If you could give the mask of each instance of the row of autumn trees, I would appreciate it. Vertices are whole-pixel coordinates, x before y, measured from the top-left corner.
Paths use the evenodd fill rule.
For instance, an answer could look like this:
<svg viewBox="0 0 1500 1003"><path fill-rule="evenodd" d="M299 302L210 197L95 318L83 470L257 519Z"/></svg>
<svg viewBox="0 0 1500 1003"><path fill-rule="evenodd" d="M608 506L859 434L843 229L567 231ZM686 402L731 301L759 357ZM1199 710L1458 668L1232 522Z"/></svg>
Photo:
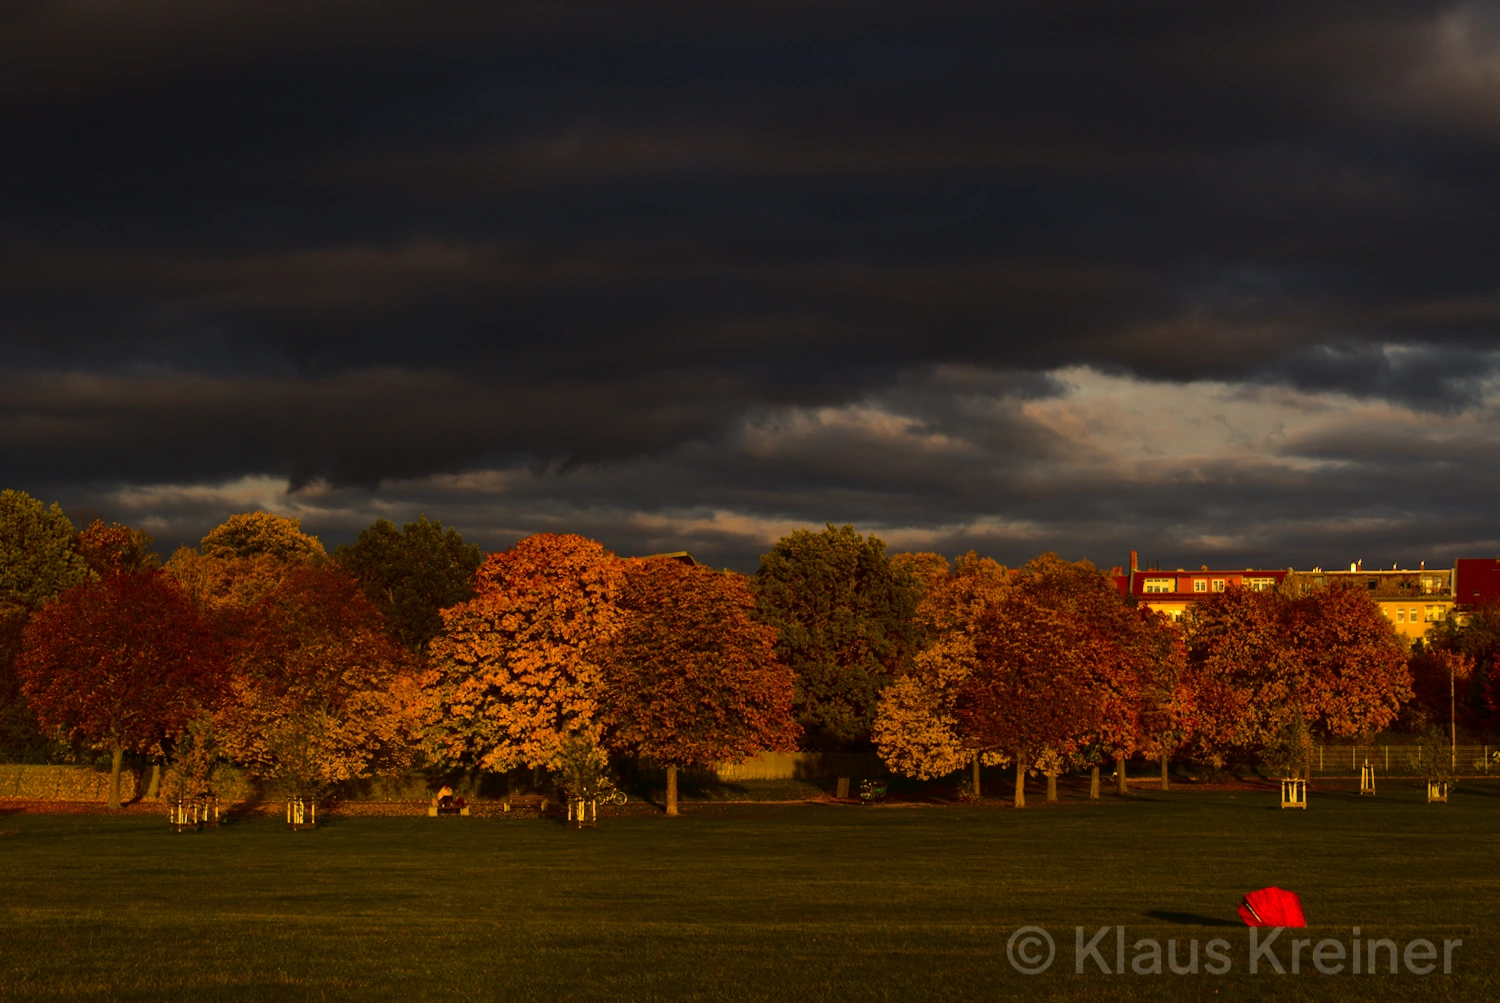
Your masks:
<svg viewBox="0 0 1500 1003"><path fill-rule="evenodd" d="M1071 564L1047 554L1014 571L970 553L952 568L935 555L899 555L925 583L918 618L928 640L907 671L884 692L874 730L876 745L893 769L920 777L943 775L969 763L977 793L981 764L1016 764L1015 802L1023 805L1026 774L1045 774L1053 798L1058 774L1090 768L1093 796L1099 795L1099 765L1113 761L1123 791L1125 759L1142 755L1163 760L1180 755L1216 766L1252 758L1310 731L1340 738L1371 734L1393 723L1412 690L1406 650L1376 605L1358 591L1347 589L1256 591L1234 589L1208 597L1182 625L1124 599L1111 580L1086 563Z"/></svg>
<svg viewBox="0 0 1500 1003"><path fill-rule="evenodd" d="M334 783L423 764L501 772L520 767L560 769L569 757L595 758L607 749L676 766L794 746L800 733L791 716L793 678L776 654L776 631L759 620L749 579L667 560L621 560L582 536L541 534L485 559L454 532L424 519L400 529L380 521L331 556L294 521L260 512L234 516L160 567L143 549L150 541L137 531L96 521L78 533L62 513L12 491L0 497L5 592L14 596L11 713L32 715L37 733L111 753L111 804L118 805L124 756L167 757L174 765L166 781L208 786L216 764L233 764L295 796L315 795ZM29 582L28 602L10 582Z"/></svg>
<svg viewBox="0 0 1500 1003"><path fill-rule="evenodd" d="M58 738L110 752L117 775L124 755L166 758L199 778L224 761L295 792L416 765L503 772L522 767L555 769L604 753L648 758L667 768L672 809L677 768L778 749L876 750L897 773L930 778L986 764L1016 763L1018 802L1026 774L1093 769L1134 756L1182 756L1218 764L1255 757L1291 730L1352 737L1388 726L1412 695L1408 653L1369 598L1343 589L1222 593L1181 626L1132 604L1094 566L1043 556L1016 570L970 553L952 565L936 554L886 554L883 544L846 526L794 533L778 542L752 577L661 559L621 559L581 536L540 534L487 557L435 522L377 523L331 556L294 521L263 513L238 514L158 568L144 533L96 520L79 532L62 513L15 491L0 495L0 693L5 737Z"/></svg>

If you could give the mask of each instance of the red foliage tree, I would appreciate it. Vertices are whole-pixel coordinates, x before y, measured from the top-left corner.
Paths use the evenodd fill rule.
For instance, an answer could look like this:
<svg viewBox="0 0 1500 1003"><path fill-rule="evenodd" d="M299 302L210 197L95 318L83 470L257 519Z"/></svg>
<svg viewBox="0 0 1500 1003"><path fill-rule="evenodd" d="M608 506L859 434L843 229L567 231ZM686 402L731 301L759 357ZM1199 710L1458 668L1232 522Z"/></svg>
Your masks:
<svg viewBox="0 0 1500 1003"><path fill-rule="evenodd" d="M1122 759L1138 750L1165 748L1182 722L1186 690L1180 683L1181 647L1173 630L1159 617L1127 605L1112 582L1088 562L1068 563L1049 553L1032 561L1017 575L1003 600L986 612L976 644L977 667L965 684L957 705L958 717L973 737L1017 754L1016 805L1024 805L1024 773L1037 763L1048 776L1049 798L1055 797L1055 777L1067 762L1095 765L1103 754Z"/></svg>
<svg viewBox="0 0 1500 1003"><path fill-rule="evenodd" d="M113 752L109 806L120 807L120 773L124 752L151 752L179 732L199 709L218 700L225 676L220 648L184 593L162 572L153 571L135 574L117 572L79 584L39 611L27 628L18 665L27 697L44 726L64 731L73 740L94 743Z"/></svg>
<svg viewBox="0 0 1500 1003"><path fill-rule="evenodd" d="M1198 706L1196 745L1198 757L1219 766L1238 749L1256 749L1270 741L1286 723L1300 676L1299 662L1289 642L1282 611L1287 601L1272 592L1259 592L1232 587L1201 602L1188 625L1190 670Z"/></svg>
<svg viewBox="0 0 1500 1003"><path fill-rule="evenodd" d="M659 558L625 561L618 601L622 614L620 625L599 656L605 677L598 705L608 747L648 757L668 767L667 815L677 815L677 769L691 764L745 758L766 749L794 749L801 730L792 718L793 674L775 658L776 630L755 621L756 599L743 577Z"/></svg>
<svg viewBox="0 0 1500 1003"><path fill-rule="evenodd" d="M1185 674L1185 649L1179 633L1164 616L1124 601L1113 581L1088 562L1068 563L1046 554L1027 565L1026 578L1029 588L1051 605L1069 612L1088 636L1079 636L1080 652L1091 653L1077 667L1091 678L1098 715L1096 728L1080 741L1075 760L1094 767L1092 793L1097 794L1098 761L1102 756L1115 758L1120 793L1126 793L1125 760L1138 753L1157 756L1163 760L1163 782L1167 758L1180 747L1191 726L1192 695Z"/></svg>
<svg viewBox="0 0 1500 1003"><path fill-rule="evenodd" d="M1488 732L1500 726L1500 671L1495 670L1500 654L1500 605L1488 602L1470 610L1462 618L1452 617L1434 624L1428 631L1421 649L1410 660L1416 705L1410 709L1406 724L1417 731L1424 731L1429 725L1448 721L1456 712L1456 726Z"/></svg>
<svg viewBox="0 0 1500 1003"><path fill-rule="evenodd" d="M1314 730L1330 736L1349 737L1372 733L1393 722L1413 693L1406 646L1376 604L1361 589L1349 587L1332 587L1308 593L1290 604L1291 643L1299 653L1304 676L1303 716Z"/></svg>
<svg viewBox="0 0 1500 1003"><path fill-rule="evenodd" d="M1027 769L1044 756L1054 761L1074 752L1105 724L1106 695L1101 682L1107 668L1121 659L1108 625L1123 614L1123 604L1106 579L1087 563L1071 565L1049 554L1030 562L1018 575L1006 596L983 613L975 643L975 664L954 705L960 726L983 747L1011 750L1016 760L1015 804L1025 805L1024 780Z"/></svg>
<svg viewBox="0 0 1500 1003"><path fill-rule="evenodd" d="M1187 648L1182 634L1165 615L1139 606L1136 615L1138 630L1131 636L1134 661L1135 750L1160 759L1162 770L1162 788L1166 788L1171 755L1183 748L1191 738L1197 723L1197 696L1187 664ZM1120 793L1126 792L1124 759L1128 753L1121 748L1116 754Z"/></svg>
<svg viewBox="0 0 1500 1003"><path fill-rule="evenodd" d="M1188 628L1190 672L1193 678L1200 755L1217 764L1229 757L1259 751L1298 719L1325 735L1349 737L1378 730L1394 721L1402 703L1413 696L1404 645L1375 603L1360 590L1337 586L1294 596L1232 588L1202 602Z"/></svg>

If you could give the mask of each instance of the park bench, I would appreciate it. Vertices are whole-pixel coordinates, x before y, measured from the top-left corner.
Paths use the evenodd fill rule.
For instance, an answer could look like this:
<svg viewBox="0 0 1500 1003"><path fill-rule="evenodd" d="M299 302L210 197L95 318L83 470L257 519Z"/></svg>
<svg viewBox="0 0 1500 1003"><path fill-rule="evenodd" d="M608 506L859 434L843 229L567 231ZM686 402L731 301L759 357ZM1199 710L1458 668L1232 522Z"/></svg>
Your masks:
<svg viewBox="0 0 1500 1003"><path fill-rule="evenodd" d="M512 809L533 810L545 814L548 804L547 798L543 795L510 795L503 804L503 810L509 813Z"/></svg>
<svg viewBox="0 0 1500 1003"><path fill-rule="evenodd" d="M428 817L451 816L459 816L466 817L470 815L470 808L466 805L461 806L453 805L442 806L434 805L430 805L427 810Z"/></svg>

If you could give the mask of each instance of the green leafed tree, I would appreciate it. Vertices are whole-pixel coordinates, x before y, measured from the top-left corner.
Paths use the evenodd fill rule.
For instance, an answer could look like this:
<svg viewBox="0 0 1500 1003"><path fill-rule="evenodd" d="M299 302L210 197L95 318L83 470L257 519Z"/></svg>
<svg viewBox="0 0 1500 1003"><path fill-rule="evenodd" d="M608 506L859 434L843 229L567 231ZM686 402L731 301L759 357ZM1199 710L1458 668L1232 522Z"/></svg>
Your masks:
<svg viewBox="0 0 1500 1003"><path fill-rule="evenodd" d="M431 640L444 629L441 610L473 599L476 572L485 557L477 545L465 543L458 532L424 516L399 528L383 518L362 531L355 545L338 547L334 559L359 581L364 592L382 612L392 634L411 651L424 651Z"/></svg>
<svg viewBox="0 0 1500 1003"><path fill-rule="evenodd" d="M35 611L46 601L84 580L89 574L86 561L74 548L74 526L58 504L47 506L22 491L0 490L0 604Z"/></svg>
<svg viewBox="0 0 1500 1003"><path fill-rule="evenodd" d="M820 534L801 529L781 539L763 558L756 579L758 616L778 632L777 653L795 676L794 712L809 748L832 749L862 746L869 741L881 690L914 654L920 640L912 620L921 597L921 586L909 569L892 564L879 537L862 537L853 526L827 526Z"/></svg>
<svg viewBox="0 0 1500 1003"><path fill-rule="evenodd" d="M21 649L21 637L31 617L45 602L91 576L87 563L74 547L75 528L57 503L49 506L21 491L0 490L0 753L11 759L41 755L47 743L39 730L36 718L23 695L15 661Z"/></svg>

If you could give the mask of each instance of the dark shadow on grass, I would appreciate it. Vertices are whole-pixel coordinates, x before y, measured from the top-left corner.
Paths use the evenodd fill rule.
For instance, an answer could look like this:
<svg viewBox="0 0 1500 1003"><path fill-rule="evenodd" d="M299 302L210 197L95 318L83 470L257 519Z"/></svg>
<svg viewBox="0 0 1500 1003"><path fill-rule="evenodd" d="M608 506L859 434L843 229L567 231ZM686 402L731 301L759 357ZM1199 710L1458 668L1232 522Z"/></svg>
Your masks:
<svg viewBox="0 0 1500 1003"><path fill-rule="evenodd" d="M1146 917L1174 924L1209 927L1235 927L1243 924L1220 918L1208 917L1193 913L1164 910L1152 910L1145 913Z"/></svg>

